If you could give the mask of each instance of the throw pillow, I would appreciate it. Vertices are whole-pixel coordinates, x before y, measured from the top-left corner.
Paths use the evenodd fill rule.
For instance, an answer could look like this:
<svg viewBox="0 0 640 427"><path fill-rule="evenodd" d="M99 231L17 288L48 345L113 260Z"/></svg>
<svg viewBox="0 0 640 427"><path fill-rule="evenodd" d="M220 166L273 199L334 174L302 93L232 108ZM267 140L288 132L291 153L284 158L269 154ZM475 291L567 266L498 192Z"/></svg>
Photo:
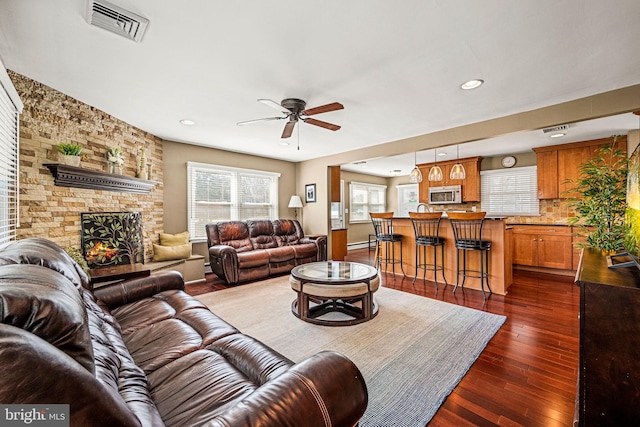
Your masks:
<svg viewBox="0 0 640 427"><path fill-rule="evenodd" d="M165 261L183 259L189 258L191 255L191 243L175 246L165 246L153 244L154 255L153 256L153 261Z"/></svg>
<svg viewBox="0 0 640 427"><path fill-rule="evenodd" d="M160 242L158 243L163 246L178 246L183 245L189 243L189 231L184 232L175 234L164 233L160 233L159 238Z"/></svg>

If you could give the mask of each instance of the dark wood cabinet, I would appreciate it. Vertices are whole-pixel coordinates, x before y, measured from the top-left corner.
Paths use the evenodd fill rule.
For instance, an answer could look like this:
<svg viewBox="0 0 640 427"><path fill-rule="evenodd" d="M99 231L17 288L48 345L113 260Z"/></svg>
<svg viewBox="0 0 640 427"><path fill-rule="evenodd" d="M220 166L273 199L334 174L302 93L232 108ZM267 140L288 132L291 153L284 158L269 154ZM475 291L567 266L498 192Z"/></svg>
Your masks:
<svg viewBox="0 0 640 427"><path fill-rule="evenodd" d="M640 424L640 271L634 267L629 268L607 269L605 253L591 249L584 249L575 281L580 287L580 349L578 405L579 426L585 427L596 426L636 426Z"/></svg>

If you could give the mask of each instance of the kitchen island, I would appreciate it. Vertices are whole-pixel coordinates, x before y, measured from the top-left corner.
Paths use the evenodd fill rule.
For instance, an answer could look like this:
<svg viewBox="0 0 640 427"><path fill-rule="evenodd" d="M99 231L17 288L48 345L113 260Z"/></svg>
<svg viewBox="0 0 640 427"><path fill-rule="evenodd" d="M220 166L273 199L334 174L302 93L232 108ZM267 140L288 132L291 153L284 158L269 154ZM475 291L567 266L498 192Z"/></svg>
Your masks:
<svg viewBox="0 0 640 427"><path fill-rule="evenodd" d="M483 227L483 239L492 243L489 253L489 284L494 294L505 295L512 282L512 263L510 229L502 218L486 218ZM393 221L394 234L399 234L403 235L402 249L403 267L405 273L413 278L416 274L415 261L416 248L414 231L410 218L396 217ZM447 281L451 285L455 285L456 279L456 252L453 231L448 219L443 217L440 223L440 237L445 239L444 250L445 254L444 271ZM470 250L467 256L468 269L479 270L479 253ZM478 278L467 277L464 288L481 290L480 282ZM433 271L427 270L425 278L433 282ZM437 272L439 288L443 284L441 272ZM418 287L422 278L423 271L420 269L416 285ZM427 257L432 259L432 248L427 248ZM397 266L396 273L401 274ZM391 272L391 265L386 271ZM441 261L438 253L438 264ZM458 288L457 294L461 291Z"/></svg>

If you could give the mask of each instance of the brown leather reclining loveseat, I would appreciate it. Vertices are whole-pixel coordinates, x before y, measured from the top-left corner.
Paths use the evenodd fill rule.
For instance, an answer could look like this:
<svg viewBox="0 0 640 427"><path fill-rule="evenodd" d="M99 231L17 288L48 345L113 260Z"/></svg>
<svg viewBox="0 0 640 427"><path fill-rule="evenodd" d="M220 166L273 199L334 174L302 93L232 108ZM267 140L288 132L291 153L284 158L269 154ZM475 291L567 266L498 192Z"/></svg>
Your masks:
<svg viewBox="0 0 640 427"><path fill-rule="evenodd" d="M362 415L367 403L366 387L360 372L350 360L334 352L322 352L296 364L260 342L243 334L211 312L206 306L183 291L184 283L179 272L169 271L108 285L92 290L87 276L61 248L46 239L25 239L0 247L0 404L21 404L26 413L30 405L69 404L71 426L250 426L354 426Z"/></svg>
<svg viewBox="0 0 640 427"><path fill-rule="evenodd" d="M274 275L290 272L294 266L306 263L326 260L326 237L306 238L298 220L283 219L273 220L226 221L206 224L206 230L210 264L213 272L229 284L261 279Z"/></svg>

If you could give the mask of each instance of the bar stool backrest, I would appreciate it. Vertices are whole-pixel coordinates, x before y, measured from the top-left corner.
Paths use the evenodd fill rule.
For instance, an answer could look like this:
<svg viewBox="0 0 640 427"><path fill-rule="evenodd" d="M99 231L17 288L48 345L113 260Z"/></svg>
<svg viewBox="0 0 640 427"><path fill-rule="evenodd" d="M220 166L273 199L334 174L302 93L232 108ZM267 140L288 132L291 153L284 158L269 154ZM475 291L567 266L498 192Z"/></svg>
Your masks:
<svg viewBox="0 0 640 427"><path fill-rule="evenodd" d="M482 245L482 229L486 212L452 212L447 215L453 230L456 248L479 249Z"/></svg>
<svg viewBox="0 0 640 427"><path fill-rule="evenodd" d="M377 240L391 239L393 236L393 216L394 212L381 212L377 213L370 213L370 217L372 221Z"/></svg>
<svg viewBox="0 0 640 427"><path fill-rule="evenodd" d="M416 242L426 244L439 242L439 229L442 213L440 212L408 212L414 229L414 232Z"/></svg>

